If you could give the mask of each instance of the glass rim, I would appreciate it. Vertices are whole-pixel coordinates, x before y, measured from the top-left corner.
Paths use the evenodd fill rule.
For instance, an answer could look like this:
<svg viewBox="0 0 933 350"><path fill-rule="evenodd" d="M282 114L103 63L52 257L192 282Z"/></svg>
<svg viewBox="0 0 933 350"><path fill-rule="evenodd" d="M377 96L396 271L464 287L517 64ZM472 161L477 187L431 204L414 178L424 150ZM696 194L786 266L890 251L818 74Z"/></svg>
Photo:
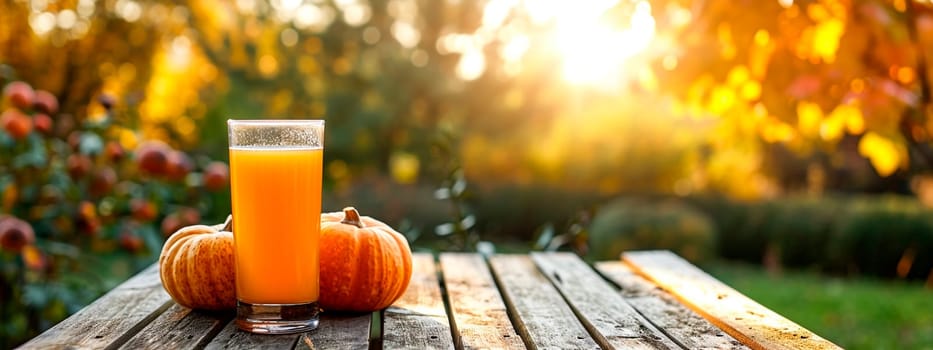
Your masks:
<svg viewBox="0 0 933 350"><path fill-rule="evenodd" d="M326 120L320 119L228 119L226 124L231 125L237 124L238 125L296 125L309 126L324 125Z"/></svg>

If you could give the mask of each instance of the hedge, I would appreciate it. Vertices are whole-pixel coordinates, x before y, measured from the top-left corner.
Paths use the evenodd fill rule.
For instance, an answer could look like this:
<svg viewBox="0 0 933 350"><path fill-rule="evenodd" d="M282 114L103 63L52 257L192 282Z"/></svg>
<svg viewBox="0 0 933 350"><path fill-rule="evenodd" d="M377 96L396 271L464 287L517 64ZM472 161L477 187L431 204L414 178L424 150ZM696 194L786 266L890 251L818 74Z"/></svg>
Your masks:
<svg viewBox="0 0 933 350"><path fill-rule="evenodd" d="M620 249L669 249L683 253L685 246L702 249L693 260L715 255L727 259L761 263L766 254L777 254L782 265L800 268L813 268L829 272L915 279L927 279L933 271L933 210L924 207L913 197L890 195L834 195L821 197L787 197L775 200L748 202L716 197L697 197L674 199L621 198L603 205L590 226L590 243L597 258L617 257ZM712 242L708 247L698 240L698 236L710 238ZM703 222L710 222L711 227L705 228Z"/></svg>
<svg viewBox="0 0 933 350"><path fill-rule="evenodd" d="M619 198L601 208L590 224L588 232L590 247L587 257L592 260L618 259L621 252L629 250L650 248L671 250L693 262L699 262L715 256L716 228L708 216L687 204L677 200L659 200L643 198Z"/></svg>

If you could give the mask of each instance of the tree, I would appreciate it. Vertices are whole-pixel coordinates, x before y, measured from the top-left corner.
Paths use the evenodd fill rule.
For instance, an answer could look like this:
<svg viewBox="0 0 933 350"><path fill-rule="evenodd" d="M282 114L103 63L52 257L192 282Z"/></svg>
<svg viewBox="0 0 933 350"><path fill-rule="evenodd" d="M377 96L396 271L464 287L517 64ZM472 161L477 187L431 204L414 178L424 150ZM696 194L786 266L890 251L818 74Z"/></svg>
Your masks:
<svg viewBox="0 0 933 350"><path fill-rule="evenodd" d="M621 192L629 183L646 190L721 191L751 197L780 192L782 174L791 164L772 155L775 144L825 168L862 169L861 154L881 177L902 178L933 166L928 136L933 130L926 111L930 100L926 62L933 38L933 15L926 1L840 0L775 1L677 0L563 3L559 2L375 0L283 2L193 0L181 3L121 1L109 4L82 3L32 8L17 2L2 5L5 27L0 30L0 59L54 92L83 119L97 112L80 104L103 90L125 99L134 128L121 131L141 139L160 138L179 146L223 154L223 119L248 116L308 116L328 119L329 153L339 174L356 174L406 165L435 177L442 171L416 164L433 164L429 150L438 129L456 131L469 177L520 183L536 178L554 184ZM628 148L681 147L678 163L645 172L631 165L640 158L602 150ZM690 143L650 142L669 133L625 119L649 119L692 134ZM634 128L646 130L624 139L609 131ZM672 175L645 185L644 173L666 173ZM683 123L667 123L668 115L682 119ZM348 177L330 179L345 184Z"/></svg>
<svg viewBox="0 0 933 350"><path fill-rule="evenodd" d="M710 0L693 2L673 1L656 2L657 13L659 26L668 28L678 44L658 61L655 69L663 75L664 89L676 93L693 114L722 118L729 124L739 124L748 118L753 127L743 131L753 134L768 143L782 143L802 153L817 151L831 152L846 138L856 138L858 153L868 158L879 175L885 176L908 171L920 172L930 168L929 134L933 130L926 113L930 100L927 60L933 21L929 4L915 1L790 1L740 2ZM690 12L690 23L675 23L672 9L683 9Z"/></svg>

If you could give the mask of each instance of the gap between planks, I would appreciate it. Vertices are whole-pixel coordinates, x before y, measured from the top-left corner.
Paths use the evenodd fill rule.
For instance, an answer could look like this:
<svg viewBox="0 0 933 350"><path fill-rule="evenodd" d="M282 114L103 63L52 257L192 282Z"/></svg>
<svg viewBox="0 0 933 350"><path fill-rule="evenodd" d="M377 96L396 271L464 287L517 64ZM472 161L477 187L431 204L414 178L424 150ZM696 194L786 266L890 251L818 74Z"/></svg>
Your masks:
<svg viewBox="0 0 933 350"><path fill-rule="evenodd" d="M461 349L519 349L524 348L521 337L517 334L507 313L507 309L485 259L480 254L462 253L441 253L438 258L440 268L442 285L456 348Z"/></svg>
<svg viewBox="0 0 933 350"><path fill-rule="evenodd" d="M603 261L595 264L596 270L617 287L624 300L660 330L681 346L687 349L718 349L745 350L749 348L679 302L676 298L665 292L656 285L638 275L620 261Z"/></svg>
<svg viewBox="0 0 933 350"><path fill-rule="evenodd" d="M633 349L680 349L681 347L630 306L619 293L588 265L573 253L553 252L535 252L530 255L540 270L555 286L579 319L597 342L604 348Z"/></svg>
<svg viewBox="0 0 933 350"><path fill-rule="evenodd" d="M496 255L489 258L488 263L501 295L509 311L510 318L515 329L520 335L528 348L563 349L596 349L600 348L565 301L552 283L541 273L528 255Z"/></svg>
<svg viewBox="0 0 933 350"><path fill-rule="evenodd" d="M67 319L21 346L22 349L60 349L83 348L118 349L185 349L216 348L233 349L237 348L274 347L305 349L315 347L325 349L367 349L370 345L373 313L355 314L323 314L318 329L307 333L277 336L260 335L239 331L234 324L232 311L216 313L193 310L178 305L165 293L158 275L158 264L153 264Z"/></svg>
<svg viewBox="0 0 933 350"><path fill-rule="evenodd" d="M596 345L590 337L612 336L612 330L604 333L598 322L591 322L592 310L586 311L578 305L580 296L570 289L575 282L589 290L602 288L599 283L609 286L605 280L578 279L583 275L599 275L590 267L574 256L571 264L553 264L554 255L533 253L534 260L527 255L499 255L487 258L474 254L457 254L445 253L436 257L431 254L416 254L413 281L403 298L387 311L381 322L372 322L381 315L369 314L353 316L348 324L353 331L348 332L329 316L322 316L322 328L309 334L282 337L281 342L261 335L258 342L240 341L251 336L236 330L232 322L211 329L187 347L201 348L208 342L208 349L230 344L263 346L276 344L296 348L345 344L341 342L358 340L348 348L359 349L388 347L448 348L499 348L546 347L550 344L560 348L592 348ZM199 312L183 313L165 294L158 279L157 268L154 264L119 286L78 314L89 316L113 315L95 322L93 317L77 317L56 327L25 344L24 348L62 348L66 347L129 348L147 344L139 339L141 333L174 314L181 315L179 321L193 317L205 317ZM497 314L493 325L478 325L472 320L482 314L471 315L471 305L479 304ZM396 342L392 339L393 329L395 335L426 336L425 342ZM586 266L587 273L559 273L574 264ZM642 326L662 328L664 336L677 339L664 325L648 322ZM104 307L109 303L120 303L131 299L144 301L143 305L136 303L124 304L122 308ZM336 342L328 342L341 337L328 337L326 328L335 328L334 334L354 335ZM628 263L638 269L635 262L644 255L629 255ZM623 298L623 305L633 306L643 300ZM84 331L77 323L87 323L100 331ZM397 327L407 322L428 326L424 328ZM112 324L115 318L121 318L131 325ZM544 316L560 321L549 324L541 321ZM645 315L635 306L637 318L646 319ZM689 343L679 339L678 344L691 349ZM823 340L817 336L808 336L802 339ZM583 329L581 322L588 325L590 332ZM482 301L465 301L472 296ZM501 346L488 345L504 340ZM617 289L607 287L620 297ZM496 334L488 340L482 336ZM607 337L605 346L612 345Z"/></svg>
<svg viewBox="0 0 933 350"><path fill-rule="evenodd" d="M158 265L153 264L81 310L21 346L22 349L98 348L112 348L120 346L172 305L171 299L162 287L158 275Z"/></svg>
<svg viewBox="0 0 933 350"><path fill-rule="evenodd" d="M412 257L413 271L410 283L402 297L384 311L381 339L383 348L454 349L453 335L447 311L442 298L436 263L433 255L429 253L415 253Z"/></svg>

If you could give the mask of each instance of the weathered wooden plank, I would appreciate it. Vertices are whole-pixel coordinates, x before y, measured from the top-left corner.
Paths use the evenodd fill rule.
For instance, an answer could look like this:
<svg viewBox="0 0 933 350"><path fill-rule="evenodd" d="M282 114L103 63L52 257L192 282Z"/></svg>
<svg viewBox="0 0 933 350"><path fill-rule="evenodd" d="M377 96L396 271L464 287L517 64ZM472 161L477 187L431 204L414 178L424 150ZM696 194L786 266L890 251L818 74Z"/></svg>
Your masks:
<svg viewBox="0 0 933 350"><path fill-rule="evenodd" d="M339 314L325 314L321 316L318 328L309 332L297 334L276 335L254 334L238 329L234 321L228 322L216 337L212 339L206 347L208 349L349 349L367 349L369 345L370 326L372 313L355 315Z"/></svg>
<svg viewBox="0 0 933 350"><path fill-rule="evenodd" d="M432 255L419 253L413 255L413 272L411 281L404 295L384 312L383 346L388 349L401 349L405 348L422 349L453 349L453 343L451 329L442 298L434 260Z"/></svg>
<svg viewBox="0 0 933 350"><path fill-rule="evenodd" d="M321 316L319 325L316 330L303 334L295 345L295 349L368 349L369 345L370 329L372 318L372 313L358 314L338 314L328 313Z"/></svg>
<svg viewBox="0 0 933 350"><path fill-rule="evenodd" d="M209 313L201 311L197 311L175 304L144 328L121 347L125 349L189 349L202 347L223 329L226 324L233 318L235 312L217 313Z"/></svg>
<svg viewBox="0 0 933 350"><path fill-rule="evenodd" d="M508 317L505 304L501 297L484 259L478 254L446 253L440 255L440 263L453 318L454 333L460 336L454 340L457 348L470 349L525 349L524 345L514 329Z"/></svg>
<svg viewBox="0 0 933 350"><path fill-rule="evenodd" d="M678 349L679 346L658 330L633 309L618 293L584 262L572 253L532 253L532 259L546 277L547 276L568 302L571 308L597 342L604 348L635 349Z"/></svg>
<svg viewBox="0 0 933 350"><path fill-rule="evenodd" d="M621 292L625 300L654 325L683 347L690 349L747 349L749 348L688 308L684 306L672 296L637 274L619 261L598 262L595 267L599 272L621 287Z"/></svg>
<svg viewBox="0 0 933 350"><path fill-rule="evenodd" d="M493 274L498 282L505 302L511 312L513 323L529 349L599 349L599 347L587 332L557 291L545 276L541 275L529 257L524 255L497 255L489 258Z"/></svg>
<svg viewBox="0 0 933 350"><path fill-rule="evenodd" d="M625 252L622 259L636 272L655 283L678 298L685 304L736 338L755 349L840 349L836 345L770 310L724 284L671 252L665 251Z"/></svg>
<svg viewBox="0 0 933 350"><path fill-rule="evenodd" d="M227 350L240 349L290 349L297 346L300 334L271 335L265 334L256 334L240 330L236 325L236 321L229 321L221 331L206 347L206 349L213 350L218 350L223 349Z"/></svg>
<svg viewBox="0 0 933 350"><path fill-rule="evenodd" d="M35 338L22 345L23 349L102 348L119 346L169 307L172 303L169 296L162 288L157 264L153 264L94 302Z"/></svg>

